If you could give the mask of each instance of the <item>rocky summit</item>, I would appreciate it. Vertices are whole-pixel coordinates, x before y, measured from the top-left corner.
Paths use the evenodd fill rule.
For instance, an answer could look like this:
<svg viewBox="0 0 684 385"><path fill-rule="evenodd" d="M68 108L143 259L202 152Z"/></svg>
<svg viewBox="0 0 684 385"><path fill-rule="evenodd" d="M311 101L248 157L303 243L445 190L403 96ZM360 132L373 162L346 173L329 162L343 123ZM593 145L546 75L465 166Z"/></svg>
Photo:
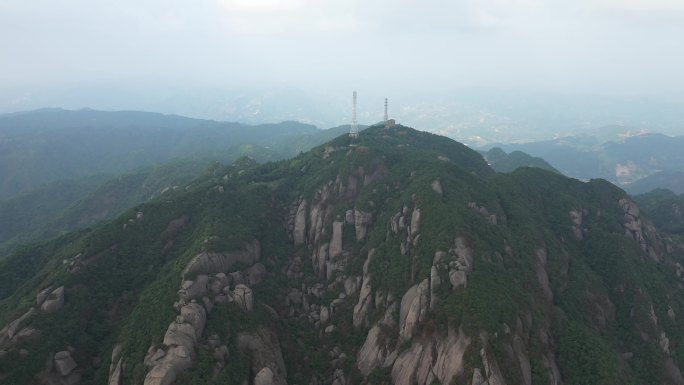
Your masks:
<svg viewBox="0 0 684 385"><path fill-rule="evenodd" d="M373 125L354 140L345 135L289 160L258 165L246 161L218 167L185 187L169 191L111 221L46 242L22 247L0 263L0 384L130 384L345 385L368 384L430 385L683 384L684 345L684 244L662 235L625 192L603 180L580 182L547 170L524 168L508 174L496 174L479 154L452 140L399 125L389 128Z"/></svg>

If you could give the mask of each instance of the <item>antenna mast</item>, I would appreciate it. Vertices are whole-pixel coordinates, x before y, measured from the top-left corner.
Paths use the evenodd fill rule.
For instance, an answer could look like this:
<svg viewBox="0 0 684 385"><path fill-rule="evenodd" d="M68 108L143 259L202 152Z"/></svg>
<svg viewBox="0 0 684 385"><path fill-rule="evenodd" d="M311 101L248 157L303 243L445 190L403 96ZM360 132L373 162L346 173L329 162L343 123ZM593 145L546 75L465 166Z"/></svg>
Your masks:
<svg viewBox="0 0 684 385"><path fill-rule="evenodd" d="M384 120L385 126L387 129L388 123L388 100L389 99L385 98L384 103Z"/></svg>
<svg viewBox="0 0 684 385"><path fill-rule="evenodd" d="M350 129L349 136L352 138L357 138L358 136L358 127L356 110L357 108L357 93L354 89L353 94L353 106L352 121Z"/></svg>

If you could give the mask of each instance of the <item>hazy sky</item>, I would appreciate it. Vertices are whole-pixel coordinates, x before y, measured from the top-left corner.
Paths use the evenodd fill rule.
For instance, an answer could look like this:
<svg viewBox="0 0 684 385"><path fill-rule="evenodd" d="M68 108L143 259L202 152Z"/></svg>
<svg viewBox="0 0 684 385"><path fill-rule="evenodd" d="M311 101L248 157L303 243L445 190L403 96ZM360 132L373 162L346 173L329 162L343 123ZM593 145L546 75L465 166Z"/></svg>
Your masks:
<svg viewBox="0 0 684 385"><path fill-rule="evenodd" d="M427 94L455 87L472 87L611 94L670 94L684 90L684 0L463 0L459 1L355 0L147 0L0 0L0 90L0 110L22 109L38 102L59 106L58 96L45 97L51 91L78 88L116 87L143 100L169 89L188 87L266 88L271 87L293 87L308 92L348 92L352 89ZM81 106L90 106L85 96Z"/></svg>

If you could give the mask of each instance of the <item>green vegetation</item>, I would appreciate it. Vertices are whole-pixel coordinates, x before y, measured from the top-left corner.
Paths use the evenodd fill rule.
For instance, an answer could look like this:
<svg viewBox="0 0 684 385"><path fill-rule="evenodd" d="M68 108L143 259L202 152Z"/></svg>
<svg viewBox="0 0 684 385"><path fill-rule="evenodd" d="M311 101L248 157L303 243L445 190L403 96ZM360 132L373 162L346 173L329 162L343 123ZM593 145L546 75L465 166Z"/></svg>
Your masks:
<svg viewBox="0 0 684 385"><path fill-rule="evenodd" d="M142 364L150 346L160 344L171 319L183 270L192 257L203 251L223 252L241 249L244 242L259 240L267 277L252 289L257 301L254 310L246 314L235 305L215 305L208 319L194 365L177 380L176 384L237 384L250 379L250 359L236 347L235 335L265 327L277 333L290 383L330 380L335 368L341 368L354 385L365 380L356 367L356 354L366 338L367 329L353 327L351 314L358 298L350 296L338 304L326 330L290 307L289 293L318 285L326 291L319 296L307 294L307 306L328 306L343 295L332 279L314 274L311 258L315 245L294 246L286 230L300 197L312 204L327 194L321 243L331 240L331 222L344 219L347 210L361 210L372 216L365 239L356 241L354 224L344 223L342 271L346 279L360 276L368 251L375 250L370 267L373 291L399 302L408 288L430 277L436 251L456 253L455 248L466 248L473 255L466 286L453 290L446 275L436 293L440 303L420 326L416 338L450 329L463 331L473 341L465 354L465 372L454 381L468 384L475 368L483 369L480 347L497 361L503 375L514 384L523 372L513 348L518 337L529 357L531 375L535 383L548 378L548 357L554 357L566 385L668 383L668 360L684 368L684 355L679 351L684 341L684 303L675 264L682 261L681 251L668 252L658 235L645 230L642 237L655 251L650 255L625 234L623 209L618 202L627 194L603 179L582 183L548 170L524 167L509 173L495 173L477 153L454 141L401 126L389 130L373 125L353 141L346 134L289 160L259 164L245 157L228 166L216 164L187 186L158 196L92 228L20 248L0 264L0 326L16 318L34 304L36 294L45 287L66 286L66 304L59 313L34 316L26 324L48 332L24 345L29 352L23 360L13 347L0 362L0 376L10 383L29 383L51 353L72 346L85 383L105 383L113 345L122 343L126 381L140 384L148 369ZM215 335L230 349L226 367L214 373L215 361L205 339ZM393 231L391 222L402 214L408 224L414 210L420 210L419 238L407 238L406 229ZM367 379L370 384L392 383L390 368L375 368ZM671 196L663 193L643 210L655 213ZM372 324L385 314L380 304L368 313ZM404 354L412 342L387 341ZM383 327L383 338L393 338L397 325ZM331 352L336 349L347 354L333 363ZM300 277L286 275L300 261ZM662 347L662 332L668 337L669 350ZM571 213L581 216L578 230ZM438 180L442 193L432 188ZM95 356L102 364L90 365Z"/></svg>
<svg viewBox="0 0 684 385"><path fill-rule="evenodd" d="M496 171L506 173L512 172L521 167L532 167L539 168L558 173L561 173L558 171L542 158L532 156L521 151L513 151L508 154L498 147L495 147L486 152L483 153L483 155L491 167Z"/></svg>

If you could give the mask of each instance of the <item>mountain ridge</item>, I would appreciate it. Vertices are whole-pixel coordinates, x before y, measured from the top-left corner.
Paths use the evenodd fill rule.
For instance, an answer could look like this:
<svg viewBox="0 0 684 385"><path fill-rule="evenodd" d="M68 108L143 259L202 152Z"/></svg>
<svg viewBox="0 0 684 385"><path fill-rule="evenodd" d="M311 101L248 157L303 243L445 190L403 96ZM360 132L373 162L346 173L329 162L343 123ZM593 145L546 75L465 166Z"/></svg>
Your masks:
<svg viewBox="0 0 684 385"><path fill-rule="evenodd" d="M247 162L217 168L185 189L169 192L102 225L20 250L0 265L0 325L7 324L0 336L0 377L20 383L75 380L115 384L293 383L342 385L363 384L543 384L681 383L682 358L675 351L684 339L679 264L684 252L682 245L662 237L623 191L602 179L584 183L545 170L525 168L497 175L480 155L458 142L398 125L388 130L376 125L362 132L356 141L344 135L291 159L259 165Z"/></svg>

